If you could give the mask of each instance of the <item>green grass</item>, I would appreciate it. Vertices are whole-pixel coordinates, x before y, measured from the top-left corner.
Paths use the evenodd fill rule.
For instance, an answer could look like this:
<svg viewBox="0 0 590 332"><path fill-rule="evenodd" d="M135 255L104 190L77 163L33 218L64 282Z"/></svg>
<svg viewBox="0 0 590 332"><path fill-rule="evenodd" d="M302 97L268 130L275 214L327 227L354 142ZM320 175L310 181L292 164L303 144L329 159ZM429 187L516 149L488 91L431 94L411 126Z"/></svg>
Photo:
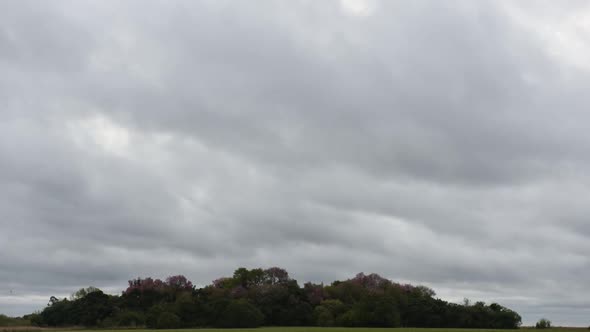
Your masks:
<svg viewBox="0 0 590 332"><path fill-rule="evenodd" d="M260 332L361 332L365 331L372 332L468 332L472 331L477 332L500 332L508 330L478 329L455 329L433 328L344 328L336 327L332 328L312 327L264 327L256 329L192 329L170 330L135 329L131 330L127 329L113 330L99 329L101 330L83 330L86 331L109 332L173 332L171 331L180 332ZM543 332L557 332L588 331L588 328L552 328L543 330ZM523 328L519 330L524 332L528 331L531 332L529 328ZM50 332L56 332L61 331L58 329L52 330ZM73 330L61 330L70 332Z"/></svg>

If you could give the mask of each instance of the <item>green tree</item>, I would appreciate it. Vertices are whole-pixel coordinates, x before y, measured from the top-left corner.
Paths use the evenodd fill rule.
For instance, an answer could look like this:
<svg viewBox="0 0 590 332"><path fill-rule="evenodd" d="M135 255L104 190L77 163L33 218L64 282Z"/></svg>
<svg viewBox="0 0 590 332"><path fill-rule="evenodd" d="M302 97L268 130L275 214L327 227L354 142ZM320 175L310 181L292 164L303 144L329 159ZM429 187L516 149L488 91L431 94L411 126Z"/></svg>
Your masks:
<svg viewBox="0 0 590 332"><path fill-rule="evenodd" d="M551 321L545 318L541 318L536 324L535 327L538 329L546 329L551 328Z"/></svg>
<svg viewBox="0 0 590 332"><path fill-rule="evenodd" d="M236 300L229 303L221 316L221 320L217 322L218 327L231 328L249 328L258 327L264 322L264 316L261 311L247 301L242 299L243 300Z"/></svg>
<svg viewBox="0 0 590 332"><path fill-rule="evenodd" d="M181 327L181 321L179 317L173 313L169 312L164 312L159 315L159 316L157 320L156 328L159 329L175 329Z"/></svg>
<svg viewBox="0 0 590 332"><path fill-rule="evenodd" d="M137 327L145 325L146 317L142 312L126 310L123 310L116 315L115 320L117 325L121 327Z"/></svg>
<svg viewBox="0 0 590 332"><path fill-rule="evenodd" d="M320 305L321 306L317 306L314 310L314 319L315 323L317 326L328 327L334 326L335 322L334 316L330 310L329 309L325 307Z"/></svg>
<svg viewBox="0 0 590 332"><path fill-rule="evenodd" d="M90 286L86 288L82 288L75 292L71 294L70 299L72 301L74 301L83 298L89 294L95 292L96 292L101 290L93 286Z"/></svg>

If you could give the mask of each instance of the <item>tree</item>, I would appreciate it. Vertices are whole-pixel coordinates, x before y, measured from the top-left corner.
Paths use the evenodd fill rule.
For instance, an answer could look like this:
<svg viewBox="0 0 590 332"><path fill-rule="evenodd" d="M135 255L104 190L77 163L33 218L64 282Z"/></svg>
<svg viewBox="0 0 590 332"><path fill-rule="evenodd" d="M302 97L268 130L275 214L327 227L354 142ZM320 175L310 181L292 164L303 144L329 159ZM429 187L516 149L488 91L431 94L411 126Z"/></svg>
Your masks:
<svg viewBox="0 0 590 332"><path fill-rule="evenodd" d="M204 325L202 308L198 298L192 295L191 293L186 292L178 296L173 306L173 312L181 319L183 327L196 327Z"/></svg>
<svg viewBox="0 0 590 332"><path fill-rule="evenodd" d="M176 315L172 313L168 312L164 312L159 315L157 322L156 328L159 329L175 329L180 327L181 326L181 322L180 318Z"/></svg>
<svg viewBox="0 0 590 332"><path fill-rule="evenodd" d="M225 309L220 319L217 323L218 327L231 328L248 328L259 327L264 320L264 316L260 310L245 300L236 300L229 303Z"/></svg>
<svg viewBox="0 0 590 332"><path fill-rule="evenodd" d="M31 315L26 315L21 318L22 317L9 317L3 314L0 314L0 327L11 326L22 326L31 324Z"/></svg>
<svg viewBox="0 0 590 332"><path fill-rule="evenodd" d="M265 270L263 275L264 281L265 283L273 285L276 284L281 284L285 283L290 280L289 276L287 271L281 268L277 267L272 267Z"/></svg>
<svg viewBox="0 0 590 332"><path fill-rule="evenodd" d="M136 327L141 326L145 324L146 318L144 314L136 311L125 310L118 313L115 319L117 325L121 327Z"/></svg>
<svg viewBox="0 0 590 332"><path fill-rule="evenodd" d="M81 325L89 327L98 326L104 319L113 315L115 309L110 296L98 290L86 294L84 297L72 302L72 311L70 312L71 318L76 325Z"/></svg>
<svg viewBox="0 0 590 332"><path fill-rule="evenodd" d="M158 325L158 321L160 317L161 314L165 312L165 308L161 305L154 305L148 309L146 315L146 320L145 320L147 328L156 328Z"/></svg>
<svg viewBox="0 0 590 332"><path fill-rule="evenodd" d="M325 298L326 296L323 284L313 284L309 282L304 284L304 291L306 295L307 299L308 302L313 305L317 305L321 303Z"/></svg>
<svg viewBox="0 0 590 332"><path fill-rule="evenodd" d="M428 297L433 297L437 294L433 290L428 287L421 285L414 287L414 292L416 292L421 295L419 296Z"/></svg>
<svg viewBox="0 0 590 332"><path fill-rule="evenodd" d="M321 306L317 306L314 310L314 319L317 326L328 327L334 326L335 321L334 316L331 311L327 308L323 306L319 305Z"/></svg>
<svg viewBox="0 0 590 332"><path fill-rule="evenodd" d="M192 282L182 275L176 275L174 276L169 276L166 280L166 285L174 290L182 290L189 291L193 289L193 285Z"/></svg>
<svg viewBox="0 0 590 332"><path fill-rule="evenodd" d="M231 282L233 287L240 286L245 289L261 285L265 279L265 271L260 268L249 270L243 267L240 267L234 271L233 277Z"/></svg>
<svg viewBox="0 0 590 332"><path fill-rule="evenodd" d="M542 318L536 323L535 327L538 329L544 329L551 328L551 321L547 319L543 318Z"/></svg>
<svg viewBox="0 0 590 332"><path fill-rule="evenodd" d="M82 298L93 292L99 291L101 290L93 286L90 286L86 288L82 288L75 292L71 294L70 299L72 301L74 301Z"/></svg>
<svg viewBox="0 0 590 332"><path fill-rule="evenodd" d="M416 327L505 329L519 328L522 318L515 312L496 303L488 305L480 301L464 301L463 305L450 303L435 297L434 291L427 287L395 283L376 274L359 273L353 278L342 281L335 281L329 285L308 283L301 287L283 268L273 267L266 269L258 269L237 268L231 277L219 278L203 288L195 288L190 280L181 275L172 276L165 279L139 278L130 280L127 289L119 296L108 295L93 287L83 288L73 293L70 299L51 297L47 307L36 315L29 315L31 323L41 326L73 326L104 327L119 326L129 327L145 325L150 328L207 327L305 326L395 327L399 326ZM552 326L548 320L544 319L537 324L540 329Z"/></svg>
<svg viewBox="0 0 590 332"><path fill-rule="evenodd" d="M348 307L339 300L335 299L329 299L321 302L321 304L315 307L313 315L316 325L321 326L332 326L339 325L336 322L336 318L340 316L347 311Z"/></svg>

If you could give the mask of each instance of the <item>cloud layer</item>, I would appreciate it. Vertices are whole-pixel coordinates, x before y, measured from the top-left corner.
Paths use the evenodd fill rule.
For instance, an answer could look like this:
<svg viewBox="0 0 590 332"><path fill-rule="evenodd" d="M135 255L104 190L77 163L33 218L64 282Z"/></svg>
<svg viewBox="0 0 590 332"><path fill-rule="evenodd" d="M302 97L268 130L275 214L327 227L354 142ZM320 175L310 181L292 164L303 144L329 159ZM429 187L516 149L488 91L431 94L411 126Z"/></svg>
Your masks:
<svg viewBox="0 0 590 332"><path fill-rule="evenodd" d="M379 273L389 278L432 286L442 298L458 302L465 298L499 302L517 310L529 324L544 316L559 324L587 326L590 306L586 277L590 272L589 169L590 135L587 130L590 75L587 18L590 14L585 2L519 4L497 1L285 1L238 2L205 0L200 2L8 1L0 3L0 264L0 313L23 314L43 307L51 295L64 295L91 284L116 293L133 277L184 274L200 286L241 266L282 266L301 281L327 281L348 278L361 271Z"/></svg>

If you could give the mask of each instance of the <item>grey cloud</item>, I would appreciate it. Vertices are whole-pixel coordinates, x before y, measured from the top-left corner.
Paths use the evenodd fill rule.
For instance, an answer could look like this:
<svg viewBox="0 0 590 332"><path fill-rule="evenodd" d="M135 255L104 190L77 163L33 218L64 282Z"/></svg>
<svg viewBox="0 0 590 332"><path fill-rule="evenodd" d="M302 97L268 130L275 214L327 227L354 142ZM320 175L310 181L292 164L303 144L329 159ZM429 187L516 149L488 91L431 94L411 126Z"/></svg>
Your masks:
<svg viewBox="0 0 590 332"><path fill-rule="evenodd" d="M546 315L558 324L588 325L584 274L588 273L587 176L589 138L586 127L588 73L549 52L544 34L532 34L519 19L517 5L505 2L376 2L376 8L365 17L344 12L336 0L318 3L262 1L252 4L218 1L186 2L145 2L61 1L44 4L11 1L0 4L0 266L0 312L22 314L43 306L51 295L65 296L77 288L92 284L118 293L130 277L182 273L201 286L239 266L285 266L299 281L326 281L347 278L360 271L376 272L393 279L430 285L444 298L459 301L465 296L504 303L523 313L526 324ZM555 24L581 8L549 2L526 13L537 23ZM1 292L5 289L17 290L18 300Z"/></svg>

